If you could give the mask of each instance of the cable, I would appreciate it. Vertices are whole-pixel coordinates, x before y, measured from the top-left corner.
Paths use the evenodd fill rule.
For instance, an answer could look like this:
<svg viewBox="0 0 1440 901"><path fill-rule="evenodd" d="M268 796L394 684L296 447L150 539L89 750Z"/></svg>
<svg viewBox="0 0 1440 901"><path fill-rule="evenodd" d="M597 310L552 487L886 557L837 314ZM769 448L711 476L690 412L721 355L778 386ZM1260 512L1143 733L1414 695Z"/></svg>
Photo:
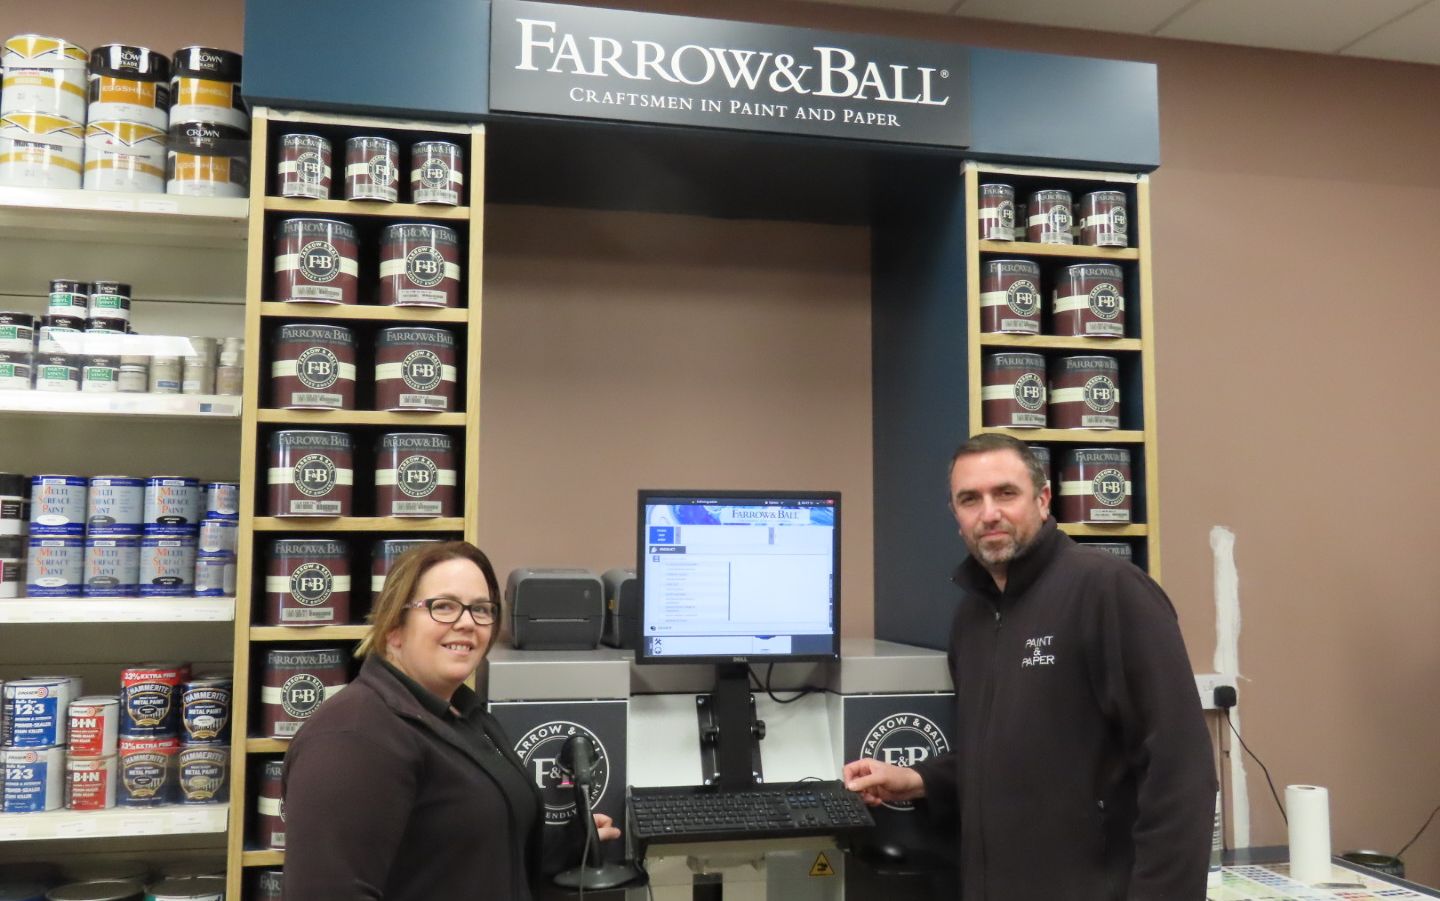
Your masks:
<svg viewBox="0 0 1440 901"><path fill-rule="evenodd" d="M578 881L578 892L579 898L583 899L585 894L585 874L588 868L588 863L593 842L591 841L591 837L594 832L591 827L591 824L585 824L585 838L584 847ZM588 787L583 790L588 791Z"/></svg>
<svg viewBox="0 0 1440 901"><path fill-rule="evenodd" d="M775 695L771 687L771 680L775 663L770 661L767 665L766 675L763 681L764 690L771 700L782 705L792 703L806 696L824 690L815 686L804 686L792 697L783 699ZM755 675L752 669L750 674Z"/></svg>
<svg viewBox="0 0 1440 901"><path fill-rule="evenodd" d="M1440 811L1440 805L1438 805L1431 813L1417 833L1393 856L1397 859L1400 859L1404 853L1422 835Z"/></svg>
<svg viewBox="0 0 1440 901"><path fill-rule="evenodd" d="M1225 707L1225 718L1230 730L1240 742L1242 747L1261 768L1276 804L1284 821L1288 826L1288 817L1276 790L1274 783L1266 766L1248 746L1241 735L1235 728L1229 714L1229 707Z"/></svg>

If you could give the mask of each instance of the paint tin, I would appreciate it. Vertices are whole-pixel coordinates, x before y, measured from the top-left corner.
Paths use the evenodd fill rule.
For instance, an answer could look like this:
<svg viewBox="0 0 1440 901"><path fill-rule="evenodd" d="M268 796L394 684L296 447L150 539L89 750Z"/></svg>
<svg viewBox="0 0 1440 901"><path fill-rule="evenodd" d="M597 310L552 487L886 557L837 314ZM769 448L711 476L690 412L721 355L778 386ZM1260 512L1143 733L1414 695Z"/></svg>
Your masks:
<svg viewBox="0 0 1440 901"><path fill-rule="evenodd" d="M1085 546L1106 552L1128 562L1134 563L1134 555L1133 548L1128 542L1120 541L1109 542L1095 541L1082 541Z"/></svg>
<svg viewBox="0 0 1440 901"><path fill-rule="evenodd" d="M33 358L32 368L34 379L34 390L61 393L79 392L80 386L83 356L77 354L55 353L37 353Z"/></svg>
<svg viewBox="0 0 1440 901"><path fill-rule="evenodd" d="M356 342L352 330L339 326L297 323L282 325L276 330L271 368L271 402L274 407L286 409L353 409L355 404Z"/></svg>
<svg viewBox="0 0 1440 901"><path fill-rule="evenodd" d="M351 516L354 478L352 439L347 433L326 431L282 430L271 434L268 474L268 513L273 516Z"/></svg>
<svg viewBox="0 0 1440 901"><path fill-rule="evenodd" d="M82 184L85 138L84 123L74 119L33 112L13 112L0 115L0 185L48 189L79 189Z"/></svg>
<svg viewBox="0 0 1440 901"><path fill-rule="evenodd" d="M438 225L409 223L386 226L382 232L379 268L379 304L390 306L457 307L459 303L461 269L458 236L454 229Z"/></svg>
<svg viewBox="0 0 1440 901"><path fill-rule="evenodd" d="M244 130L220 123L206 122L190 122L170 126L166 168L166 192L172 195L216 197L243 197L247 195L249 179L249 138Z"/></svg>
<svg viewBox="0 0 1440 901"><path fill-rule="evenodd" d="M325 538L277 539L270 544L266 565L264 624L269 625L296 625L341 624L349 622L351 603L351 580L349 550L345 541Z"/></svg>
<svg viewBox="0 0 1440 901"><path fill-rule="evenodd" d="M441 540L436 538L414 538L410 539L383 539L376 542L372 550L371 583L372 596L377 598L383 589L386 577L398 559L405 553L417 547Z"/></svg>
<svg viewBox="0 0 1440 901"><path fill-rule="evenodd" d="M392 202L397 201L399 180L399 154L396 142L387 138L374 136L355 136L347 139L344 198L348 200L370 200Z"/></svg>
<svg viewBox="0 0 1440 901"><path fill-rule="evenodd" d="M231 717L233 680L228 676L221 674L196 676L181 685L181 723L183 728L182 737L185 742L191 744L222 744L229 741Z"/></svg>
<svg viewBox="0 0 1440 901"><path fill-rule="evenodd" d="M118 393L119 358L114 356L87 356L83 357L81 391L89 393Z"/></svg>
<svg viewBox="0 0 1440 901"><path fill-rule="evenodd" d="M51 356L55 355L81 357L83 350L83 329L85 320L73 317L46 316L37 333L36 350L37 355Z"/></svg>
<svg viewBox="0 0 1440 901"><path fill-rule="evenodd" d="M158 394L180 394L182 386L182 358L174 356L155 356L150 359L148 374L148 392Z"/></svg>
<svg viewBox="0 0 1440 901"><path fill-rule="evenodd" d="M225 880L223 876L208 875L167 878L150 884L146 889L145 901L223 901L224 897Z"/></svg>
<svg viewBox="0 0 1440 901"><path fill-rule="evenodd" d="M1119 363L1115 357L1091 355L1057 357L1051 365L1049 399L1050 427L1062 429L1119 429L1120 423Z"/></svg>
<svg viewBox="0 0 1440 901"><path fill-rule="evenodd" d="M1005 184L980 184L979 189L979 217L978 230L980 240L993 240L1010 241L1015 240L1015 194L1013 186Z"/></svg>
<svg viewBox="0 0 1440 901"><path fill-rule="evenodd" d="M196 557L196 538L193 534L146 534L141 540L141 551L139 597L188 597L193 595Z"/></svg>
<svg viewBox="0 0 1440 901"><path fill-rule="evenodd" d="M92 289L90 283L66 279L55 279L50 281L49 287L46 316L65 316L74 317L82 320L88 317L90 301L89 300Z"/></svg>
<svg viewBox="0 0 1440 901"><path fill-rule="evenodd" d="M241 93L242 59L240 54L225 50L191 45L173 53L169 119L170 126L194 122L215 122L248 132L250 124Z"/></svg>
<svg viewBox="0 0 1440 901"><path fill-rule="evenodd" d="M60 886L50 890L45 896L45 901L144 901L142 881L127 879L120 880L103 879L102 880L78 882Z"/></svg>
<svg viewBox="0 0 1440 901"><path fill-rule="evenodd" d="M30 813L59 809L64 799L65 752L63 747L38 748L24 747L0 749L0 760L3 764L5 777L3 781L3 801L0 805L0 813Z"/></svg>
<svg viewBox="0 0 1440 901"><path fill-rule="evenodd" d="M145 393L149 386L149 357L141 356L121 356L118 380L118 390L122 393Z"/></svg>
<svg viewBox="0 0 1440 901"><path fill-rule="evenodd" d="M222 366L217 367L215 374L215 394L223 396L238 396L242 394L243 388L243 368L239 366Z"/></svg>
<svg viewBox="0 0 1440 901"><path fill-rule="evenodd" d="M1053 465L1050 450L1047 446L1039 445L1029 445L1028 448L1044 473L1046 485L1050 485L1053 481Z"/></svg>
<svg viewBox="0 0 1440 901"><path fill-rule="evenodd" d="M0 47L0 64L7 68L34 66L85 69L88 59L88 53L85 49L62 38L28 33L15 35L7 39Z"/></svg>
<svg viewBox="0 0 1440 901"><path fill-rule="evenodd" d="M982 271L980 305L981 331L1018 334L1039 334L1041 329L1042 302L1040 265L1032 261L1019 259L985 260Z"/></svg>
<svg viewBox="0 0 1440 901"><path fill-rule="evenodd" d="M1028 205L1027 241L1045 244L1072 244L1073 207L1071 193L1065 190L1048 189L1031 193Z"/></svg>
<svg viewBox="0 0 1440 901"><path fill-rule="evenodd" d="M332 180L331 145L324 137L311 134L286 134L281 137L279 160L277 170L280 196L316 199L329 199Z"/></svg>
<svg viewBox="0 0 1440 901"><path fill-rule="evenodd" d="M238 521L232 519L205 519L200 522L197 549L201 555L234 555L237 545Z"/></svg>
<svg viewBox="0 0 1440 901"><path fill-rule="evenodd" d="M29 487L30 481L24 474L0 472L0 536L21 536L27 532Z"/></svg>
<svg viewBox="0 0 1440 901"><path fill-rule="evenodd" d="M67 758L65 766L65 807L70 810L89 811L108 809L116 806L117 783L118 779L117 755L94 757L79 757L72 755Z"/></svg>
<svg viewBox="0 0 1440 901"><path fill-rule="evenodd" d="M175 775L175 758L179 750L178 740L174 738L122 738L119 742L118 758L119 780L117 787L117 806L128 808L161 806L173 802Z"/></svg>
<svg viewBox="0 0 1440 901"><path fill-rule="evenodd" d="M123 738L163 738L178 736L180 718L179 687L190 675L189 663L150 663L127 667L121 670L119 702L120 708L119 735Z"/></svg>
<svg viewBox="0 0 1440 901"><path fill-rule="evenodd" d="M0 598L12 598L20 596L20 590L25 580L25 540L18 536L0 536Z"/></svg>
<svg viewBox="0 0 1440 901"><path fill-rule="evenodd" d="M119 340L130 332L128 320L112 318L90 318L85 320L84 345L87 356L106 356L114 358L118 367L118 352L122 346Z"/></svg>
<svg viewBox="0 0 1440 901"><path fill-rule="evenodd" d="M30 479L30 531L32 535L67 535L80 536L84 533L88 480L80 476L44 474L34 476Z"/></svg>
<svg viewBox="0 0 1440 901"><path fill-rule="evenodd" d="M86 71L83 65L77 68L22 63L15 65L6 65L0 80L0 114L23 112L36 113L58 116L77 121L84 121L86 117Z"/></svg>
<svg viewBox="0 0 1440 901"><path fill-rule="evenodd" d="M1061 522L1126 523L1131 522L1132 494L1130 452L1122 448L1086 448L1068 450L1062 454L1059 499L1056 518Z"/></svg>
<svg viewBox="0 0 1440 901"><path fill-rule="evenodd" d="M249 896L252 901L283 901L283 869L264 869L254 873L253 882L253 893Z"/></svg>
<svg viewBox="0 0 1440 901"><path fill-rule="evenodd" d="M410 186L412 202L418 204L437 204L455 206L460 204L463 194L464 181L463 168L463 152L459 145L450 142L436 141L416 142L411 149Z"/></svg>
<svg viewBox="0 0 1440 901"><path fill-rule="evenodd" d="M282 221L277 233L274 264L276 301L357 304L358 264L356 234L352 226L344 222L322 219L296 218Z"/></svg>
<svg viewBox="0 0 1440 901"><path fill-rule="evenodd" d="M388 433L382 435L376 447L375 496L375 511L378 516L413 517L454 516L456 511L456 489L458 477L452 439L448 435L436 433Z"/></svg>
<svg viewBox="0 0 1440 901"><path fill-rule="evenodd" d="M1042 428L1047 424L1046 407L1046 361L1041 354L1018 352L1004 352L986 355L983 361L982 413L984 425L988 427L1023 428Z"/></svg>
<svg viewBox="0 0 1440 901"><path fill-rule="evenodd" d="M87 536L84 541L84 580L83 595L90 597L135 597L139 594L140 549L141 538L137 537L107 537Z"/></svg>
<svg viewBox="0 0 1440 901"><path fill-rule="evenodd" d="M133 292L130 284L114 281L102 280L87 284L90 293L89 302L89 316L129 321L131 303ZM54 290L52 281L52 297Z"/></svg>
<svg viewBox="0 0 1440 901"><path fill-rule="evenodd" d="M261 690L262 734L268 737L284 739L292 738L323 701L343 689L347 681L347 652L343 647L313 649L270 649L266 651Z"/></svg>
<svg viewBox="0 0 1440 901"><path fill-rule="evenodd" d="M15 390L26 391L33 389L33 353L27 352L0 351L0 390Z"/></svg>
<svg viewBox="0 0 1440 901"><path fill-rule="evenodd" d="M189 805L227 803L229 796L229 773L230 757L228 747L212 744L189 744L182 746L177 757L179 803ZM152 888L152 893L161 896Z"/></svg>
<svg viewBox="0 0 1440 901"><path fill-rule="evenodd" d="M13 311L0 311L0 352L30 354L35 350L35 317L28 313Z"/></svg>
<svg viewBox="0 0 1440 901"><path fill-rule="evenodd" d="M36 677L5 682L0 692L0 732L4 733L6 746L36 748L63 746L67 743L67 709L79 690L76 680L69 677Z"/></svg>
<svg viewBox="0 0 1440 901"><path fill-rule="evenodd" d="M183 531L193 532L200 520L202 503L198 479L187 477L163 475L146 478L145 483L142 516L142 524L146 532Z"/></svg>
<svg viewBox="0 0 1440 901"><path fill-rule="evenodd" d="M236 593L236 559L233 553L211 555L197 557L195 566L193 592L195 597L234 597Z"/></svg>
<svg viewBox="0 0 1440 901"><path fill-rule="evenodd" d="M213 394L214 376L218 355L219 342L214 337L193 336L186 339L190 346L190 352L182 356L182 394Z"/></svg>
<svg viewBox="0 0 1440 901"><path fill-rule="evenodd" d="M1063 267L1059 272L1053 291L1052 318L1053 333L1060 336L1109 337L1125 337L1124 272L1120 265L1109 263L1083 263Z"/></svg>
<svg viewBox="0 0 1440 901"><path fill-rule="evenodd" d="M84 188L88 190L163 193L164 187L167 135L165 129L137 122L105 120L88 122L85 132Z"/></svg>
<svg viewBox="0 0 1440 901"><path fill-rule="evenodd" d="M283 760L266 759L261 766L257 792L255 835L256 842L261 848L280 850L285 849L285 827L283 807Z"/></svg>
<svg viewBox="0 0 1440 901"><path fill-rule="evenodd" d="M72 757L101 757L115 755L118 745L120 710L118 697L114 696L93 695L77 698L68 705L67 716L69 739L69 752Z"/></svg>
<svg viewBox="0 0 1440 901"><path fill-rule="evenodd" d="M87 121L129 121L141 123L159 129L165 129L168 123L170 66L168 58L143 47L110 43L92 50L89 61Z"/></svg>
<svg viewBox="0 0 1440 901"><path fill-rule="evenodd" d="M1124 247L1128 245L1128 207L1126 194L1120 191L1098 191L1085 194L1081 201L1079 221L1080 227L1080 242L1085 245L1115 247Z"/></svg>
<svg viewBox="0 0 1440 901"><path fill-rule="evenodd" d="M27 579L26 592L29 597L80 597L83 592L84 558L84 539L78 536L55 536L33 535L29 538L26 568Z"/></svg>
<svg viewBox="0 0 1440 901"><path fill-rule="evenodd" d="M436 328L391 327L378 330L375 347L375 409L385 411L417 410L435 412L447 412L455 409L457 370L456 338L451 332Z"/></svg>
<svg viewBox="0 0 1440 901"><path fill-rule="evenodd" d="M203 485L204 497L203 511L205 519L238 519L239 485L235 482L208 482Z"/></svg>

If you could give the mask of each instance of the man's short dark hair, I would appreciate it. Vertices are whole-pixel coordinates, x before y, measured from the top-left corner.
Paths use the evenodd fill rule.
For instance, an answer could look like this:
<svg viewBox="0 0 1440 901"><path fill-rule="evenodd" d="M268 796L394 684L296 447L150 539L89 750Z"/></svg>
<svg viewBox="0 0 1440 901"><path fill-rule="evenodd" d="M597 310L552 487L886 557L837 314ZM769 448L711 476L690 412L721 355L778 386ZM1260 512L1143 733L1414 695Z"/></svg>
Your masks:
<svg viewBox="0 0 1440 901"><path fill-rule="evenodd" d="M1048 480L1048 475L1027 444L1011 436L999 433L980 433L972 436L957 449L952 457L948 472L952 474L955 463L963 457L998 451L1010 451L1017 454L1030 474L1037 495L1045 486Z"/></svg>

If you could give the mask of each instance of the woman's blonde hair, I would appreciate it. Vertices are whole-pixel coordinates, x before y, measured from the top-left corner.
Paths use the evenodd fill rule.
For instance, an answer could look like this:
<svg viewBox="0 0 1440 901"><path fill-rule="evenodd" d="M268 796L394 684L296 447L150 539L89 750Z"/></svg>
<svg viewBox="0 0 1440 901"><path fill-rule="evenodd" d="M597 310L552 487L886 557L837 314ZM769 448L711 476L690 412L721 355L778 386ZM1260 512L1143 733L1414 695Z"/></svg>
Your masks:
<svg viewBox="0 0 1440 901"><path fill-rule="evenodd" d="M452 559L465 559L471 561L481 570L489 591L491 601L496 605L497 619L491 630L487 653L498 638L502 627L503 601L494 567L485 553L472 544L462 541L425 543L408 551L396 560L386 577L382 591L374 600L369 616L370 630L356 649L355 655L360 658L383 649L386 636L400 625L422 577L433 566Z"/></svg>

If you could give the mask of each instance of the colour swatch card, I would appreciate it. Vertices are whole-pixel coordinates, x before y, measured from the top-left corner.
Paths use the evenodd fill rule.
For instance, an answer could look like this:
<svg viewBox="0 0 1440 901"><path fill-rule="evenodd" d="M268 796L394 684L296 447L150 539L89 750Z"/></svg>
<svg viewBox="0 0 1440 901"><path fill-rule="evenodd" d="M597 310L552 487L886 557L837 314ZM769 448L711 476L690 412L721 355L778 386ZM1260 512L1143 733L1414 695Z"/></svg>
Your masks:
<svg viewBox="0 0 1440 901"><path fill-rule="evenodd" d="M1378 901L1382 899L1425 899L1429 896L1353 871L1337 867L1335 873L1359 884L1322 888L1310 886L1290 878L1287 864L1265 865L1250 865L1223 868L1222 885L1207 892L1207 901Z"/></svg>

